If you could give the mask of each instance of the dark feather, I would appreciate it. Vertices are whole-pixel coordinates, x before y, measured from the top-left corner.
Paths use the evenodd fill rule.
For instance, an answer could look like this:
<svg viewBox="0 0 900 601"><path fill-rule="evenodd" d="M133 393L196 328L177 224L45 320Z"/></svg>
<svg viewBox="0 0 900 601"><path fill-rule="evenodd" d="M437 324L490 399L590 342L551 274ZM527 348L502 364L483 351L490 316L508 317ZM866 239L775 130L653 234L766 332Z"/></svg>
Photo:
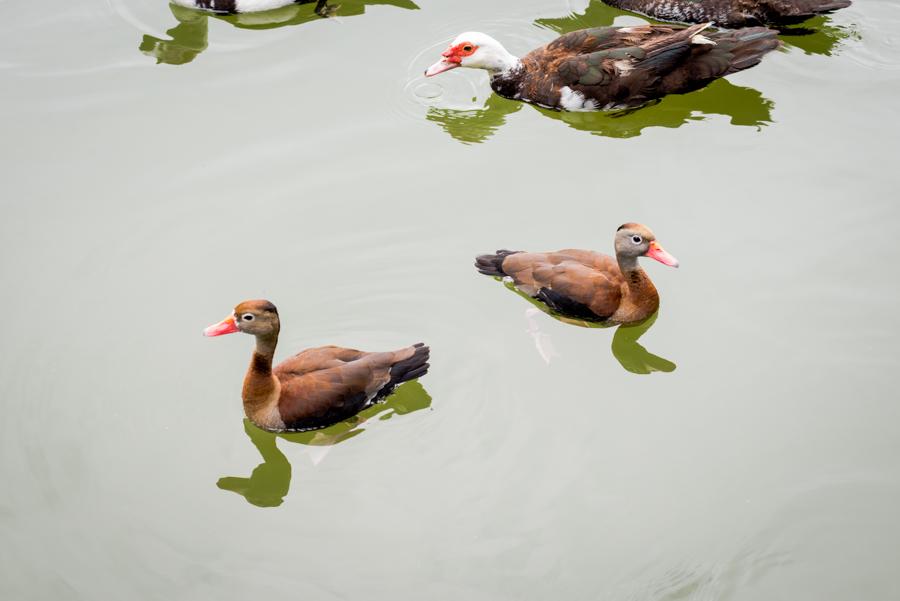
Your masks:
<svg viewBox="0 0 900 601"><path fill-rule="evenodd" d="M778 47L777 32L762 27L735 31L707 32L708 23L686 27L664 26L640 26L621 28L593 28L569 33L523 57L521 69L492 78L491 85L498 94L557 109L579 107L563 106L563 92L565 87L581 95L587 104L584 108L613 109L636 107L669 94L684 93L701 88L718 78L757 64L764 54Z"/></svg>
<svg viewBox="0 0 900 601"><path fill-rule="evenodd" d="M608 5L646 15L660 20L693 23L712 22L719 26L733 28L763 25L786 25L801 22L815 15L831 12L849 6L851 0L605 0Z"/></svg>

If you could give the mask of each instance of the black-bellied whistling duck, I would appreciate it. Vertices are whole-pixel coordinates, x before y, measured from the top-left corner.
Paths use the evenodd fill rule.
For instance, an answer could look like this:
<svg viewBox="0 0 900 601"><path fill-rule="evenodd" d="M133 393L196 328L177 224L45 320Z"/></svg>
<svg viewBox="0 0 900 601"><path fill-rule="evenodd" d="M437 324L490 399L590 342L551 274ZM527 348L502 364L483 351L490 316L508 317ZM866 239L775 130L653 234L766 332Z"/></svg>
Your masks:
<svg viewBox="0 0 900 601"><path fill-rule="evenodd" d="M475 266L483 274L511 279L518 289L563 315L615 324L637 323L657 312L659 304L658 292L650 279L638 263L638 257L646 256L673 267L678 267L678 261L661 247L650 229L639 223L628 223L619 227L615 236L616 258L592 251L572 249L543 253L499 250L496 254L477 256Z"/></svg>
<svg viewBox="0 0 900 601"><path fill-rule="evenodd" d="M788 25L802 22L818 14L828 13L851 5L851 0L603 0L608 4L614 7L642 14L660 20L693 23L702 23L711 22L718 26L733 28L761 25Z"/></svg>
<svg viewBox="0 0 900 601"><path fill-rule="evenodd" d="M574 111L622 109L639 106L668 94L684 93L704 87L716 79L756 65L766 53L778 47L777 32L761 27L701 34L710 24L689 27L665 26L599 27L568 33L520 58L513 56L497 41L484 33L470 32L459 35L442 55L442 59L427 69L424 75L433 76L457 67L481 68L489 71L491 88L499 95L553 109Z"/></svg>
<svg viewBox="0 0 900 601"><path fill-rule="evenodd" d="M391 352L366 352L334 346L327 346L305 350L273 367L272 363L281 324L276 307L266 300L249 300L236 306L232 315L205 330L203 335L212 336L241 332L256 336L256 348L244 380L242 395L246 416L258 427L274 432L311 430L326 427L350 417L391 393L396 386L424 375L428 370L429 348L421 343Z"/></svg>

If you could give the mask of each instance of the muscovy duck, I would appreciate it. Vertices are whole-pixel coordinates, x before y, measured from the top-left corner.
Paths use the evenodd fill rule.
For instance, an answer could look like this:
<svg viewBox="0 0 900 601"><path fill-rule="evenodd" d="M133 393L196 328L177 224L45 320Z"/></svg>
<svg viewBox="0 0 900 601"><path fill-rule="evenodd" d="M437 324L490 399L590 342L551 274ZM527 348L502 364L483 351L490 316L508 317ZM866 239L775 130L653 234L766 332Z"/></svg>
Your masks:
<svg viewBox="0 0 900 601"><path fill-rule="evenodd" d="M735 28L762 25L776 26L800 23L818 14L828 13L851 5L851 0L603 0L611 6L645 15L659 20L692 23L700 23L711 22L720 27Z"/></svg>
<svg viewBox="0 0 900 601"><path fill-rule="evenodd" d="M764 28L750 28L701 34L711 25L707 23L688 27L646 25L642 26L591 28L568 33L520 58L513 56L498 42L484 33L469 32L459 35L442 54L442 59L427 69L425 75L430 77L458 67L480 68L489 71L491 88L499 95L558 110L581 111L632 108L673 93L684 93L704 87L716 79L758 64L763 55L779 47L777 32Z"/></svg>

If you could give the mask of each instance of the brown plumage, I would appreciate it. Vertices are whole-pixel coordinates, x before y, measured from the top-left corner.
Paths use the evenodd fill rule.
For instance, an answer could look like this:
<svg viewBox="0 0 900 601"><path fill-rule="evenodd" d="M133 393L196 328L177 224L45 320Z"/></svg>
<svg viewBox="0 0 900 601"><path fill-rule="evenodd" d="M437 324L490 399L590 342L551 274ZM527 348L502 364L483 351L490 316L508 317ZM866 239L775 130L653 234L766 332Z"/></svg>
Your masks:
<svg viewBox="0 0 900 601"><path fill-rule="evenodd" d="M305 350L273 367L272 362L281 324L275 306L265 300L251 300L238 304L231 316L205 330L205 336L215 336L237 332L252 334L256 337L256 347L244 380L242 395L246 416L256 425L269 431L299 431L323 428L350 417L392 392L397 385L424 375L428 370L429 348L421 343L395 351L385 352L366 352L334 346L327 346Z"/></svg>
<svg viewBox="0 0 900 601"><path fill-rule="evenodd" d="M831 12L851 5L851 0L603 0L609 5L662 20L692 23L702 23L711 22L719 26L733 28L763 25L778 26L802 22L816 15Z"/></svg>
<svg viewBox="0 0 900 601"><path fill-rule="evenodd" d="M498 95L560 110L606 110L636 107L669 94L684 93L704 87L716 79L756 65L765 54L779 46L777 32L762 28L750 28L733 31L705 32L709 24L688 27L666 26L599 27L568 33L518 59L510 54L494 38L478 32L462 33L443 54L444 58L425 72L429 77L457 67L483 68L489 71L491 87Z"/></svg>
<svg viewBox="0 0 900 601"><path fill-rule="evenodd" d="M718 78L757 64L765 53L779 46L775 32L762 28L730 32L712 33L704 36L716 44L696 43L695 37L706 27L699 25L683 29L649 25L629 28L600 28L571 32L522 58L522 74L516 78L517 93L523 98L540 105L561 108L561 89L567 87L582 95L587 103L593 103L595 109L616 109L638 106L671 93L684 93L703 87ZM502 95L509 85L508 78L499 77L492 81L492 88Z"/></svg>
<svg viewBox="0 0 900 601"><path fill-rule="evenodd" d="M482 274L510 278L518 289L542 302L562 315L617 324L640 322L655 313L659 305L658 292L650 279L638 263L638 256L648 256L670 266L678 267L678 262L657 243L654 234L645 225L629 223L618 228L615 238L616 259L590 250L567 249L554 252L536 253L504 250L492 255L483 255L476 258L476 267Z"/></svg>

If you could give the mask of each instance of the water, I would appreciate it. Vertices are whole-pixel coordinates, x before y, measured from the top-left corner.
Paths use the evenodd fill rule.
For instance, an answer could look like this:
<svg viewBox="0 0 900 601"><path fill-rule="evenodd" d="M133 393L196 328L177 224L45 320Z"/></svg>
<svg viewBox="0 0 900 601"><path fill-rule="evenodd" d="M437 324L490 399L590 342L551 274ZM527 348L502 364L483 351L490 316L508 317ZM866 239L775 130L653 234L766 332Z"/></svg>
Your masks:
<svg viewBox="0 0 900 601"><path fill-rule="evenodd" d="M900 18L890 0L858 0L852 8L813 22L817 34L785 37L786 47L758 66L696 93L623 115L558 114L493 97L482 73L455 71L426 82L420 75L453 35L470 28L492 33L518 54L573 28L640 20L594 2L550 0L341 2L325 20L304 4L265 18L211 18L173 9L156 0L0 4L4 210L0 224L3 322L0 442L0 597L7 599L244 599L269 595L313 599L511 599L794 600L897 599L900 410L896 402L898 314L897 95L900 90ZM199 333L242 300L257 296L277 303L283 323L278 359L307 346L332 343L376 351L426 340L433 348L432 373L365 416L317 434L274 437L244 424L239 394L252 340L242 336L206 340ZM555 320L471 266L473 255L498 248L611 250L614 229L626 220L647 223L683 268L646 265L663 298L658 319L643 329L589 329Z"/></svg>

